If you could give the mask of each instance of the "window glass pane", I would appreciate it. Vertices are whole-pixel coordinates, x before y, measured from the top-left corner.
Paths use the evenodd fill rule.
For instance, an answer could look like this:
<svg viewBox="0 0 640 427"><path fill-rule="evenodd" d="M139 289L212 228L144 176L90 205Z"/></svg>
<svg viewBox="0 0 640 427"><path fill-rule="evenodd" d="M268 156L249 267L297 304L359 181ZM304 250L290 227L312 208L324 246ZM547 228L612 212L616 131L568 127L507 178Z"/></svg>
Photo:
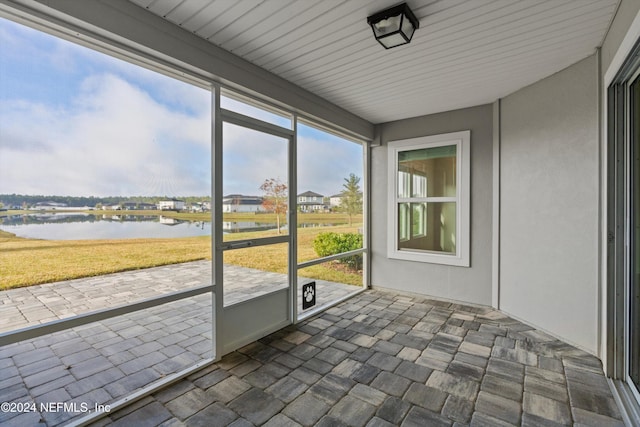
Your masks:
<svg viewBox="0 0 640 427"><path fill-rule="evenodd" d="M297 255L298 263L337 254L361 248L363 240L363 149L362 145L302 123L298 123L297 156Z"/></svg>
<svg viewBox="0 0 640 427"><path fill-rule="evenodd" d="M303 314L308 310L314 309L329 304L354 292L362 289L363 283L363 254L359 254L341 259L327 262L298 270L298 313ZM311 296L305 285L315 281L315 291ZM307 308L303 308L303 299L307 298L307 303L312 303L312 297L315 297L315 305L311 306ZM307 290L306 294L302 289Z"/></svg>
<svg viewBox="0 0 640 427"><path fill-rule="evenodd" d="M223 123L223 199L222 204L224 241L275 236L288 233L287 217L288 201L288 179L287 175L288 153L288 140L283 138L228 123Z"/></svg>
<svg viewBox="0 0 640 427"><path fill-rule="evenodd" d="M422 237L426 235L426 203L411 203L411 215L412 233L412 237Z"/></svg>
<svg viewBox="0 0 640 427"><path fill-rule="evenodd" d="M412 231L423 230L427 233L416 234L412 235L410 239L403 241L401 238L398 247L400 250L419 250L449 253L455 254L456 250L456 203L452 202L447 202L441 203L424 203L412 204L411 209L404 208L414 216L410 220L412 227ZM399 224L403 223L403 219L399 219Z"/></svg>
<svg viewBox="0 0 640 427"><path fill-rule="evenodd" d="M292 129L292 121L291 117L274 109L261 108L223 95L220 100L221 107L225 109L257 119L275 125L288 129Z"/></svg>
<svg viewBox="0 0 640 427"><path fill-rule="evenodd" d="M413 174L412 179L412 186L411 197L427 197L427 177L419 174Z"/></svg>
<svg viewBox="0 0 640 427"><path fill-rule="evenodd" d="M400 203L398 207L398 237L400 241L404 241L409 239L410 212L409 207L410 203Z"/></svg>
<svg viewBox="0 0 640 427"><path fill-rule="evenodd" d="M405 168L401 165L398 170L398 198L406 198L410 197L411 191L411 173Z"/></svg>
<svg viewBox="0 0 640 427"><path fill-rule="evenodd" d="M13 426L66 425L92 412L108 412L111 405L146 386L159 382L168 376L213 357L212 324L212 294L204 294L165 304L8 345L2 347L2 368L0 394L2 402L30 403L29 411L3 412L0 416L0 424Z"/></svg>
<svg viewBox="0 0 640 427"><path fill-rule="evenodd" d="M0 205L0 301L0 330L11 330L135 302L168 293L211 284L211 92L59 38L0 18L0 32L3 36L0 59Z"/></svg>
<svg viewBox="0 0 640 427"><path fill-rule="evenodd" d="M398 169L399 173L398 180L399 184L398 197L456 197L456 145L446 146L403 151L398 153Z"/></svg>
<svg viewBox="0 0 640 427"><path fill-rule="evenodd" d="M640 77L633 82L630 88L632 127L630 142L631 158L631 183L630 188L631 210L631 229L630 233L632 241L630 248L630 267L632 271L630 275L630 318L629 322L630 338L629 349L630 353L629 374L636 387L640 387L640 113Z"/></svg>
<svg viewBox="0 0 640 427"><path fill-rule="evenodd" d="M288 287L288 243L282 243L223 251L224 306L228 306L279 290Z"/></svg>
<svg viewBox="0 0 640 427"><path fill-rule="evenodd" d="M389 187L388 241L396 243L388 246L388 257L392 258L451 265L469 266L469 212L470 158L469 153L470 131L463 131L447 134L427 136L410 140L390 141L388 149L388 166L391 173ZM452 256L439 256L444 254Z"/></svg>

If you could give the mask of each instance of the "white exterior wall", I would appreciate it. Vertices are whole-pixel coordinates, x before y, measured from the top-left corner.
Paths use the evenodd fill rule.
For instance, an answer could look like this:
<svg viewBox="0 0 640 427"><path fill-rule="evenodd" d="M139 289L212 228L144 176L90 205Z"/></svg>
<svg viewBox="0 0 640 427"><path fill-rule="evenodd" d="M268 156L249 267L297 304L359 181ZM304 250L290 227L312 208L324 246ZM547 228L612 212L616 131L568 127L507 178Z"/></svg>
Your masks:
<svg viewBox="0 0 640 427"><path fill-rule="evenodd" d="M241 204L237 205L229 204L223 204L222 207L223 212L227 213L236 212L240 213L253 212L260 212L265 211L261 205L253 205Z"/></svg>
<svg viewBox="0 0 640 427"><path fill-rule="evenodd" d="M175 209L180 210L184 209L185 205L185 202L181 201L159 201L158 205L158 209L161 210L171 210Z"/></svg>
<svg viewBox="0 0 640 427"><path fill-rule="evenodd" d="M501 101L500 176L500 309L563 338L593 353L598 353L599 194L598 60L595 55L508 96Z"/></svg>
<svg viewBox="0 0 640 427"><path fill-rule="evenodd" d="M371 183L372 192L371 201L372 222L371 226L372 280L373 286L474 303L491 305L492 296L492 255L491 251L492 237L492 148L493 144L492 123L493 114L491 105L475 107L382 124L380 128L382 145L372 148ZM387 258L387 179L387 141L455 132L464 130L471 130L471 264L469 268L391 259Z"/></svg>
<svg viewBox="0 0 640 427"><path fill-rule="evenodd" d="M299 196L298 198L298 202L301 203L316 203L321 205L323 202L323 196Z"/></svg>

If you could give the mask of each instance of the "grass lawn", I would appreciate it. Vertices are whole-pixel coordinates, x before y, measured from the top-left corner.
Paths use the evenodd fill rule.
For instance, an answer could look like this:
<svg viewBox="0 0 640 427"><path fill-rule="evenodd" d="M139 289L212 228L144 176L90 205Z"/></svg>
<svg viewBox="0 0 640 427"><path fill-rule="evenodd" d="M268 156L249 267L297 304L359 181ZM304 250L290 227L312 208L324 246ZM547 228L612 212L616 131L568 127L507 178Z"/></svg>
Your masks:
<svg viewBox="0 0 640 427"><path fill-rule="evenodd" d="M205 259L211 259L211 246L208 236L173 239L143 239L58 241L52 240L23 239L0 230L0 289L4 290L12 288L105 274L116 272Z"/></svg>
<svg viewBox="0 0 640 427"><path fill-rule="evenodd" d="M208 236L200 237L153 239L85 240L48 240L24 239L0 230L0 290L110 273L199 260L211 259L211 241ZM286 244L226 251L224 257L225 263L283 273L287 272ZM354 225L305 228L298 229L298 262L318 258L311 243L317 234L324 231L345 232L357 232L361 225L361 218L354 218ZM357 285L362 285L362 272L350 272L333 262L304 269L300 274L306 277ZM228 235L231 240L263 237L274 235L274 230L254 233L240 233ZM301 214L327 217L326 222L338 222L336 214ZM210 214L183 214L194 220L198 220L195 216ZM263 215L248 214L261 219ZM246 218L247 214L240 214L241 220Z"/></svg>
<svg viewBox="0 0 640 427"><path fill-rule="evenodd" d="M287 274L287 261L286 244L272 245L226 251L224 255L224 263L282 273ZM351 271L344 268L345 267L335 261L306 268L299 272L300 276L310 278L360 286L363 280L361 271ZM362 223L355 225L303 228L298 228L298 240L297 255L298 263L319 258L313 248L313 241L320 232L357 233L362 227ZM232 235L234 240L271 236L276 235L275 230L257 233L236 233Z"/></svg>

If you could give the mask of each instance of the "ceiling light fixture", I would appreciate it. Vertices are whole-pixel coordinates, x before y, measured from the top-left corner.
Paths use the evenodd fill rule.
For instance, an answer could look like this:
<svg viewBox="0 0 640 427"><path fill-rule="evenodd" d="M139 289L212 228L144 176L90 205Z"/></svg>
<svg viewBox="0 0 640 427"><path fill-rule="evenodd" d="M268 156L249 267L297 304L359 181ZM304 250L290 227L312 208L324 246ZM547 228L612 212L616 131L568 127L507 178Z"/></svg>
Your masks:
<svg viewBox="0 0 640 427"><path fill-rule="evenodd" d="M387 49L406 44L410 42L415 31L419 26L419 22L406 3L398 5L377 13L367 18L367 22L371 25L376 40Z"/></svg>

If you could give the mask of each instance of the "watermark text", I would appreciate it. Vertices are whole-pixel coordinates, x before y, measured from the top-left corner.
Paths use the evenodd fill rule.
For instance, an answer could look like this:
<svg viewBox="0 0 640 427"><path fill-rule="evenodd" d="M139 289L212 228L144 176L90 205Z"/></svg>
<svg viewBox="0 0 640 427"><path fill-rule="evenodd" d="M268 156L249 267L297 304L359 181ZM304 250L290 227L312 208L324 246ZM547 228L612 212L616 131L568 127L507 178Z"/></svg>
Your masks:
<svg viewBox="0 0 640 427"><path fill-rule="evenodd" d="M0 412L5 413L25 413L29 412L52 413L73 413L77 414L93 412L110 412L111 408L110 405L97 403L91 404L84 402L42 402L38 403L34 402L2 402L0 405Z"/></svg>

